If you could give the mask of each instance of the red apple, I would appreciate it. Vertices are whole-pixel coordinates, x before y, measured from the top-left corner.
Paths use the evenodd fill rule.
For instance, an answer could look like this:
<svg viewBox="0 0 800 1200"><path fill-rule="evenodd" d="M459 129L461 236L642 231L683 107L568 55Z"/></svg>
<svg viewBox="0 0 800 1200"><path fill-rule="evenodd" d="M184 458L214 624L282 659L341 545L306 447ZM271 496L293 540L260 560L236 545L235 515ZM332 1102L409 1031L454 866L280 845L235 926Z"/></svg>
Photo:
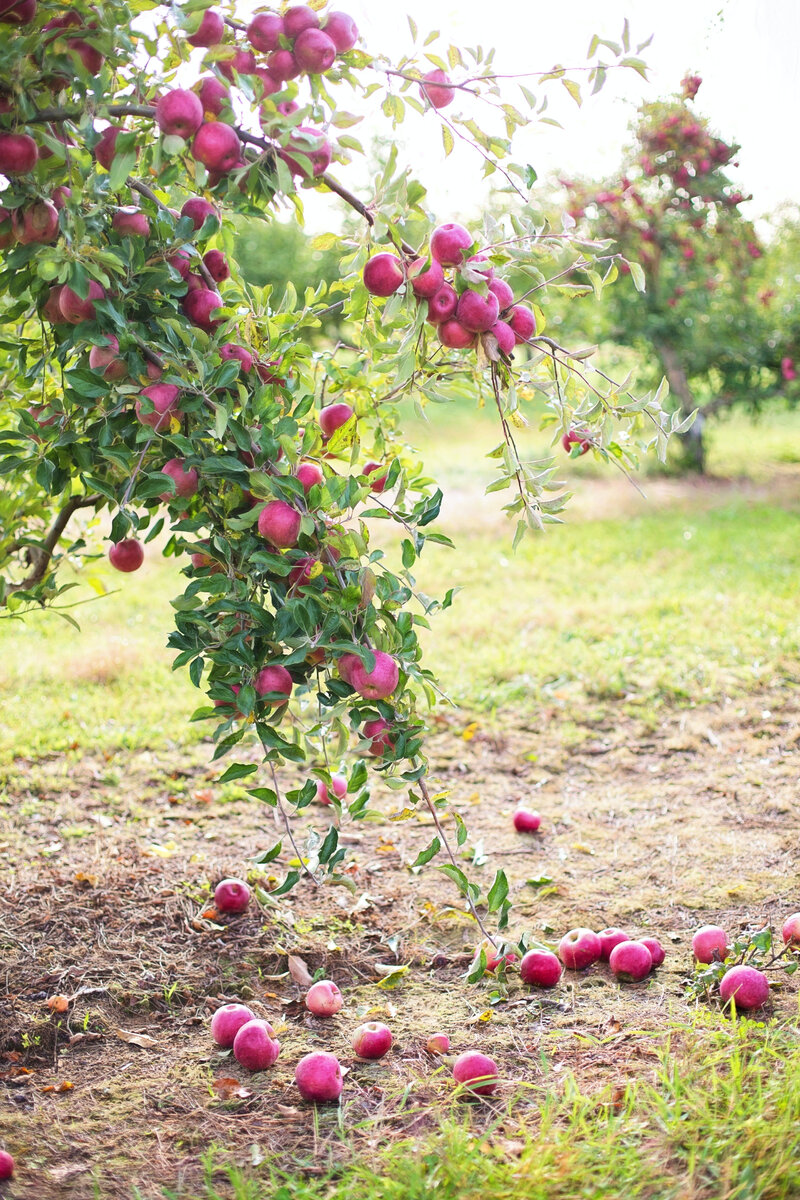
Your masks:
<svg viewBox="0 0 800 1200"><path fill-rule="evenodd" d="M289 50L282 47L272 52L267 59L267 75L282 84L296 77L302 72L294 54Z"/></svg>
<svg viewBox="0 0 800 1200"><path fill-rule="evenodd" d="M741 965L733 967L727 971L720 982L720 997L724 1005L733 1000L737 1009L748 1010L760 1007L766 1002L769 996L769 980L764 973L750 966Z"/></svg>
<svg viewBox="0 0 800 1200"><path fill-rule="evenodd" d="M444 283L444 274L442 266L434 259L429 260L424 257L419 257L412 262L408 268L408 277L415 295L420 298L431 299L440 290Z"/></svg>
<svg viewBox="0 0 800 1200"><path fill-rule="evenodd" d="M256 61L254 55L249 51L239 47L234 53L231 59L221 61L217 64L220 71L231 83L235 80L236 75L251 75L256 69Z"/></svg>
<svg viewBox="0 0 800 1200"><path fill-rule="evenodd" d="M496 339L500 352L508 356L513 353L516 343L516 338L514 333L510 326L504 321L497 320L488 332Z"/></svg>
<svg viewBox="0 0 800 1200"><path fill-rule="evenodd" d="M270 665L261 669L255 678L254 685L255 690L260 699L273 695L277 698L264 701L270 705L283 706L291 695L293 687L292 677L286 668L280 665ZM278 698L279 694L283 699Z"/></svg>
<svg viewBox="0 0 800 1200"><path fill-rule="evenodd" d="M192 155L211 171L227 172L235 168L241 162L241 145L238 135L232 127L221 122L208 122L200 126L192 144Z"/></svg>
<svg viewBox="0 0 800 1200"><path fill-rule="evenodd" d="M88 287L88 295L86 299L82 299L71 287L64 285L61 290L59 298L59 305L64 319L71 324L76 325L84 321L94 320L96 313L94 301L105 297L105 290L96 282L90 279Z"/></svg>
<svg viewBox="0 0 800 1200"><path fill-rule="evenodd" d="M65 320L60 305L60 295L62 290L62 286L55 285L50 288L47 299L42 308L42 315L50 324L64 324ZM0 248L3 248L1 241Z"/></svg>
<svg viewBox="0 0 800 1200"><path fill-rule="evenodd" d="M246 882L235 878L225 878L216 886L214 894L214 904L218 912L237 914L244 912L249 904L251 896L250 889Z"/></svg>
<svg viewBox="0 0 800 1200"><path fill-rule="evenodd" d="M89 353L89 365L94 370L102 370L104 379L111 382L119 381L127 377L128 371L126 361L118 357L119 351L119 341L114 335L106 335L103 346L92 346Z"/></svg>
<svg viewBox="0 0 800 1200"><path fill-rule="evenodd" d="M38 200L23 209L15 209L12 214L12 227L19 244L47 244L57 240L59 233L59 220L58 211L54 204L45 200Z"/></svg>
<svg viewBox="0 0 800 1200"><path fill-rule="evenodd" d="M349 681L354 690L365 698L374 700L385 699L396 690L399 680L399 666L391 655L381 651L374 651L375 665L373 671L368 671L360 659L351 667Z"/></svg>
<svg viewBox="0 0 800 1200"><path fill-rule="evenodd" d="M239 1003L228 1003L217 1009L212 1018L210 1028L210 1032L213 1039L218 1045L224 1048L232 1048L237 1032L246 1024L255 1019L255 1014L247 1007Z"/></svg>
<svg viewBox="0 0 800 1200"><path fill-rule="evenodd" d="M112 125L104 129L99 140L96 144L93 152L99 164L109 171L116 155L116 143L120 134L127 131L122 127Z"/></svg>
<svg viewBox="0 0 800 1200"><path fill-rule="evenodd" d="M95 76L99 74L105 60L102 54L93 46L81 38L69 38L66 43L68 48L77 54L88 74Z"/></svg>
<svg viewBox="0 0 800 1200"><path fill-rule="evenodd" d="M346 13L335 11L329 13L322 26L323 30L333 42L339 55L346 53L354 47L358 37L358 29L353 19Z"/></svg>
<svg viewBox="0 0 800 1200"><path fill-rule="evenodd" d="M566 933L559 943L558 954L565 967L576 970L584 969L600 959L602 948L600 939L594 931L584 927L578 927Z"/></svg>
<svg viewBox="0 0 800 1200"><path fill-rule="evenodd" d="M337 662L337 668L342 679L347 683L352 685L351 675L354 667L360 664L361 661L357 655L350 653L340 657Z"/></svg>
<svg viewBox="0 0 800 1200"><path fill-rule="evenodd" d="M72 195L72 189L64 185L60 185L54 189L51 198L53 204L59 212L64 208L67 202Z"/></svg>
<svg viewBox="0 0 800 1200"><path fill-rule="evenodd" d="M36 0L0 0L0 23L16 25L23 25L29 23L35 15L37 6ZM13 1165L7 1176L0 1173L0 1179L9 1178L14 1165L10 1155L6 1155Z"/></svg>
<svg viewBox="0 0 800 1200"><path fill-rule="evenodd" d="M319 28L319 16L307 5L294 5L285 11L283 17L285 37L290 40L298 38L305 30Z"/></svg>
<svg viewBox="0 0 800 1200"><path fill-rule="evenodd" d="M343 1087L343 1078L340 1063L334 1054L318 1051L305 1055L298 1063L295 1070L295 1081L303 1099L316 1103L335 1101L340 1097Z"/></svg>
<svg viewBox="0 0 800 1200"><path fill-rule="evenodd" d="M345 776L334 773L331 777L331 785L334 795L337 799L342 800L347 796L347 781ZM322 780L318 780L316 784L316 800L323 805L330 805L331 800L328 788Z"/></svg>
<svg viewBox="0 0 800 1200"><path fill-rule="evenodd" d="M212 332L224 323L223 318L215 318L211 315L222 307L224 303L220 294L203 286L196 289L191 288L181 303L182 310L192 322L207 332Z"/></svg>
<svg viewBox="0 0 800 1200"><path fill-rule="evenodd" d="M698 962L706 964L725 959L728 947L728 940L727 935L721 927L713 925L707 925L699 928L692 937L692 948L694 956Z"/></svg>
<svg viewBox="0 0 800 1200"><path fill-rule="evenodd" d="M442 266L460 266L464 260L464 252L471 247L473 240L472 236L465 227L455 223L446 223L436 228L431 236L430 243L431 254Z"/></svg>
<svg viewBox="0 0 800 1200"><path fill-rule="evenodd" d="M466 329L472 332L487 332L498 319L499 311L498 299L490 292L485 297L467 288L460 296L455 315L458 322Z"/></svg>
<svg viewBox="0 0 800 1200"><path fill-rule="evenodd" d="M366 463L363 469L363 474L368 477L370 489L372 492L380 494L385 490L388 478L388 472L382 464L371 461ZM383 471L383 475L378 473Z"/></svg>
<svg viewBox="0 0 800 1200"><path fill-rule="evenodd" d="M660 966L664 961L666 956L663 947L657 939L650 937L644 937L637 940L647 947L651 955L652 963L654 968Z"/></svg>
<svg viewBox="0 0 800 1200"><path fill-rule="evenodd" d="M393 728L387 720L381 718L365 723L363 729L363 737L370 741L369 753L376 757L383 757L386 753L394 748L396 737L393 733Z"/></svg>
<svg viewBox="0 0 800 1200"><path fill-rule="evenodd" d="M345 403L335 403L322 408L319 415L319 424L325 440L329 439L337 430L353 417L354 411L350 405Z"/></svg>
<svg viewBox="0 0 800 1200"><path fill-rule="evenodd" d="M513 821L514 827L517 832L532 833L537 831L541 824L541 815L535 811L519 808L514 812Z"/></svg>
<svg viewBox="0 0 800 1200"><path fill-rule="evenodd" d="M255 16L247 29L247 37L253 47L260 52L267 53L280 48L280 38L284 33L284 25L283 18L274 13L260 13Z"/></svg>
<svg viewBox="0 0 800 1200"><path fill-rule="evenodd" d="M16 134L5 132L0 132L0 174L10 177L14 177L26 174L33 170L37 162L39 154L37 145L31 137L25 134Z"/></svg>
<svg viewBox="0 0 800 1200"><path fill-rule="evenodd" d="M280 1053L280 1043L274 1036L274 1031L270 1023L257 1019L253 1019L241 1027L235 1037L233 1044L233 1054L237 1062L248 1070L255 1072L265 1070L274 1065Z"/></svg>
<svg viewBox="0 0 800 1200"><path fill-rule="evenodd" d="M388 297L397 291L405 281L405 277L401 261L393 254L385 252L375 255L369 259L364 268L363 277L365 286L371 294L382 297Z"/></svg>
<svg viewBox="0 0 800 1200"><path fill-rule="evenodd" d="M601 953L600 957L602 961L608 961L611 953L615 946L623 942L630 940L629 935L617 927L610 927L600 931L598 935L601 943Z"/></svg>
<svg viewBox="0 0 800 1200"><path fill-rule="evenodd" d="M193 91L178 88L167 92L160 97L156 105L155 120L162 132L167 135L188 139L195 134L203 123L204 115L202 102Z"/></svg>
<svg viewBox="0 0 800 1200"><path fill-rule="evenodd" d="M386 1025L377 1021L369 1021L357 1027L352 1038L352 1047L358 1057L364 1059L380 1059L390 1050L393 1041L392 1034Z"/></svg>
<svg viewBox="0 0 800 1200"><path fill-rule="evenodd" d="M290 548L296 545L299 536L301 523L301 514L293 506L282 500L274 500L267 503L260 513L258 520L258 532L276 548Z"/></svg>
<svg viewBox="0 0 800 1200"><path fill-rule="evenodd" d="M195 231L199 231L208 217L213 217L216 223L211 232L217 232L221 227L219 213L215 205L209 201L199 196L192 196L184 203L180 211L180 217L188 217L191 221Z"/></svg>
<svg viewBox="0 0 800 1200"><path fill-rule="evenodd" d="M425 1048L428 1053L433 1056L439 1056L448 1053L451 1045L449 1036L440 1032L429 1036L426 1042Z"/></svg>
<svg viewBox="0 0 800 1200"><path fill-rule="evenodd" d="M624 941L617 944L612 950L609 957L609 965L614 975L623 981L638 982L644 979L652 970L653 962L649 949L640 941Z"/></svg>
<svg viewBox="0 0 800 1200"><path fill-rule="evenodd" d="M148 237L150 233L150 225L148 217L136 207L128 206L117 210L112 219L112 228L124 236L133 236Z"/></svg>
<svg viewBox="0 0 800 1200"><path fill-rule="evenodd" d="M310 1012L319 1017L329 1017L339 1012L343 1006L343 998L340 990L334 982L327 980L319 980L309 988L305 998L305 1005Z"/></svg>
<svg viewBox="0 0 800 1200"><path fill-rule="evenodd" d="M784 922L782 928L782 934L784 943L793 947L800 946L800 913L795 913L788 917Z"/></svg>
<svg viewBox="0 0 800 1200"><path fill-rule="evenodd" d="M427 319L430 324L438 325L451 319L456 310L458 299L458 294L452 286L445 283L428 302L428 312Z"/></svg>
<svg viewBox="0 0 800 1200"><path fill-rule="evenodd" d="M5 1181L13 1177L15 1167L15 1163L11 1154L4 1150L0 1150L0 1181ZM0 20L10 24L10 17L6 14L0 14ZM27 0L20 0L16 7L19 9L24 3L29 8ZM35 10L35 0L32 0L32 6Z"/></svg>
<svg viewBox="0 0 800 1200"><path fill-rule="evenodd" d="M453 1066L453 1076L456 1082L466 1086L473 1095L490 1095L496 1090L498 1082L498 1071L497 1066L493 1059L479 1052L473 1051L467 1051L458 1056Z"/></svg>
<svg viewBox="0 0 800 1200"><path fill-rule="evenodd" d="M172 417L179 417L183 414L179 405L180 389L173 385L156 383L143 389L140 397L136 402L135 408L136 414L141 423L153 428L157 432L165 432L169 429ZM152 411L145 411L142 402L142 397L152 402Z"/></svg>
<svg viewBox="0 0 800 1200"><path fill-rule="evenodd" d="M306 494L310 491L311 487L322 484L324 480L324 476L322 470L316 463L304 462L299 465L296 472L296 477L301 483Z"/></svg>
<svg viewBox="0 0 800 1200"><path fill-rule="evenodd" d="M498 278L492 278L488 285L488 290L497 298L500 313L514 305L514 297L513 292L509 285L503 280Z"/></svg>
<svg viewBox="0 0 800 1200"><path fill-rule="evenodd" d="M198 485L198 473L195 467L186 468L184 459L172 458L166 462L160 471L175 482L175 491L161 493L159 498L166 503L170 503L174 500L181 498L189 498L196 493Z"/></svg>
<svg viewBox="0 0 800 1200"><path fill-rule="evenodd" d="M524 955L520 964L520 976L523 983L536 987L549 988L556 986L562 977L562 966L557 956L551 952L532 949Z"/></svg>
<svg viewBox="0 0 800 1200"><path fill-rule="evenodd" d="M197 93L203 108L204 114L209 113L216 116L221 114L225 105L230 103L230 91L216 76L210 75L200 78Z"/></svg>
<svg viewBox="0 0 800 1200"><path fill-rule="evenodd" d="M224 20L221 13L214 9L210 8L204 11L200 23L196 32L188 37L187 41L193 46L207 48L218 44L224 40Z"/></svg>
<svg viewBox="0 0 800 1200"><path fill-rule="evenodd" d="M318 28L310 28L303 31L297 38L294 44L293 51L296 61L302 70L310 74L321 74L327 71L333 64L337 53L335 44L327 34Z"/></svg>
<svg viewBox="0 0 800 1200"><path fill-rule="evenodd" d="M423 76L423 81L420 85L420 93L423 99L427 99L434 108L441 109L452 103L455 97L455 91L446 72L440 69L434 69Z"/></svg>
<svg viewBox="0 0 800 1200"><path fill-rule="evenodd" d="M220 357L226 360L237 359L240 361L242 371L247 374L252 370L253 362L253 355L245 348L232 343L225 343L219 349Z"/></svg>
<svg viewBox="0 0 800 1200"><path fill-rule="evenodd" d="M508 323L514 332L517 344L527 343L536 334L536 322L534 314L526 305L514 305L510 310L508 317Z"/></svg>
<svg viewBox="0 0 800 1200"><path fill-rule="evenodd" d="M0 250L5 249L14 244L16 240L16 235L14 227L12 211L0 207Z"/></svg>
<svg viewBox="0 0 800 1200"><path fill-rule="evenodd" d="M489 947L486 957L486 970L491 973L495 972L501 964L507 965L518 961L519 956L515 952L511 951L503 953L498 953Z"/></svg>
<svg viewBox="0 0 800 1200"><path fill-rule="evenodd" d="M227 259L223 252L217 249L212 249L207 252L203 258L204 265L213 279L217 282L221 282L229 278L231 274L230 267Z"/></svg>
<svg viewBox="0 0 800 1200"><path fill-rule="evenodd" d="M445 347L457 349L464 349L472 347L475 343L475 334L467 329L454 319L450 319L441 323L438 328L440 340Z"/></svg>
<svg viewBox="0 0 800 1200"><path fill-rule="evenodd" d="M144 549L136 539L128 538L112 545L108 555L111 565L121 572L130 573L140 568L144 560Z"/></svg>
<svg viewBox="0 0 800 1200"><path fill-rule="evenodd" d="M580 431L572 429L562 436L562 446L567 453L570 453L574 445L580 445L580 457L588 452L592 447L592 443L586 430Z"/></svg>
<svg viewBox="0 0 800 1200"><path fill-rule="evenodd" d="M300 125L290 136L286 147L279 150L279 154L288 167L292 175L308 177L308 167L295 155L301 155L310 162L314 179L323 174L331 163L332 151L330 143L322 132L312 127Z"/></svg>

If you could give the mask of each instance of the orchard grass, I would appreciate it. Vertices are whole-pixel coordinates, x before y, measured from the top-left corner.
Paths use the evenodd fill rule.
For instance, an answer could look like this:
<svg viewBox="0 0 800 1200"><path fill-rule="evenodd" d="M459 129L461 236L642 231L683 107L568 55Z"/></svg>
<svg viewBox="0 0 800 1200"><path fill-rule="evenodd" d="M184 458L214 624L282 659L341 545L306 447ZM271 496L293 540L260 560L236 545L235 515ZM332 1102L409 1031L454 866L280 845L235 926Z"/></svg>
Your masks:
<svg viewBox="0 0 800 1200"><path fill-rule="evenodd" d="M796 1153L800 1103L800 1052L796 1024L778 1025L698 1011L688 1027L673 1030L662 1039L650 1080L626 1082L624 1061L617 1065L615 1078L598 1092L583 1091L573 1076L561 1077L545 1059L541 1087L484 1106L456 1101L434 1131L422 1137L391 1136L383 1124L373 1129L376 1152L327 1165L342 1154L336 1120L319 1116L321 1153L287 1172L267 1163L252 1169L226 1168L224 1148L212 1146L203 1158L205 1181L202 1192L164 1191L169 1200L423 1200L479 1200L524 1197L528 1200L617 1200L684 1200L788 1200L800 1191L800 1165ZM349 1131L369 1137L369 1127Z"/></svg>

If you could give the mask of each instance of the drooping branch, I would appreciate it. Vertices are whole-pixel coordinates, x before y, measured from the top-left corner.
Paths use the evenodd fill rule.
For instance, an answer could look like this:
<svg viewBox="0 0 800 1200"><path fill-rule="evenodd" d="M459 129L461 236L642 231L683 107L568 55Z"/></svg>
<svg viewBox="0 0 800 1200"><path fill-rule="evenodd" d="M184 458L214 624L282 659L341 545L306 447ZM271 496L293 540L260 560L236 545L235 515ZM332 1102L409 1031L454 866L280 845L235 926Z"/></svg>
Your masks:
<svg viewBox="0 0 800 1200"><path fill-rule="evenodd" d="M59 513L41 545L28 547L34 566L22 582L9 584L8 590L10 593L27 590L40 582L44 577L56 547L72 515L79 509L93 506L102 498L98 495L72 497L64 506Z"/></svg>

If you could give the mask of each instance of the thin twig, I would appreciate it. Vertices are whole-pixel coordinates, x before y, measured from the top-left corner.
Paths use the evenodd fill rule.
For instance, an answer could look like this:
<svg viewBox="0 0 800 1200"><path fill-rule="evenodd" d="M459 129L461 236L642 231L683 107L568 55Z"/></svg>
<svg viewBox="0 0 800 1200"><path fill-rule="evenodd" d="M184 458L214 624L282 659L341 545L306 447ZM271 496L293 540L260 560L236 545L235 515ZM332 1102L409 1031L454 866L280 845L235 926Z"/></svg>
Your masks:
<svg viewBox="0 0 800 1200"><path fill-rule="evenodd" d="M309 869L295 840L285 808L282 799L274 763L270 760L270 766L278 808L283 819L287 835L294 850L297 858L303 870L315 884L315 886L319 886L319 881L313 872Z"/></svg>

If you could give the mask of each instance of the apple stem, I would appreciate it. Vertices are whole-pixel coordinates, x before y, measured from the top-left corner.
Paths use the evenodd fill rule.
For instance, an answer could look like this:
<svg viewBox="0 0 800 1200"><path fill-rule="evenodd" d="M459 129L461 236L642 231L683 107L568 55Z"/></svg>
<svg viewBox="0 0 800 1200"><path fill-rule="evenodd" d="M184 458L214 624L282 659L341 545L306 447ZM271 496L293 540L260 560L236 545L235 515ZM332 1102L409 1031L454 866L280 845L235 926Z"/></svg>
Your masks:
<svg viewBox="0 0 800 1200"><path fill-rule="evenodd" d="M422 778L417 782L426 804L433 818L439 839L445 849L453 867L460 871L459 867L449 843L438 814L429 794L424 778ZM499 949L497 941L487 929L482 920L468 892L465 897L472 915L486 939L491 943L495 950Z"/></svg>

